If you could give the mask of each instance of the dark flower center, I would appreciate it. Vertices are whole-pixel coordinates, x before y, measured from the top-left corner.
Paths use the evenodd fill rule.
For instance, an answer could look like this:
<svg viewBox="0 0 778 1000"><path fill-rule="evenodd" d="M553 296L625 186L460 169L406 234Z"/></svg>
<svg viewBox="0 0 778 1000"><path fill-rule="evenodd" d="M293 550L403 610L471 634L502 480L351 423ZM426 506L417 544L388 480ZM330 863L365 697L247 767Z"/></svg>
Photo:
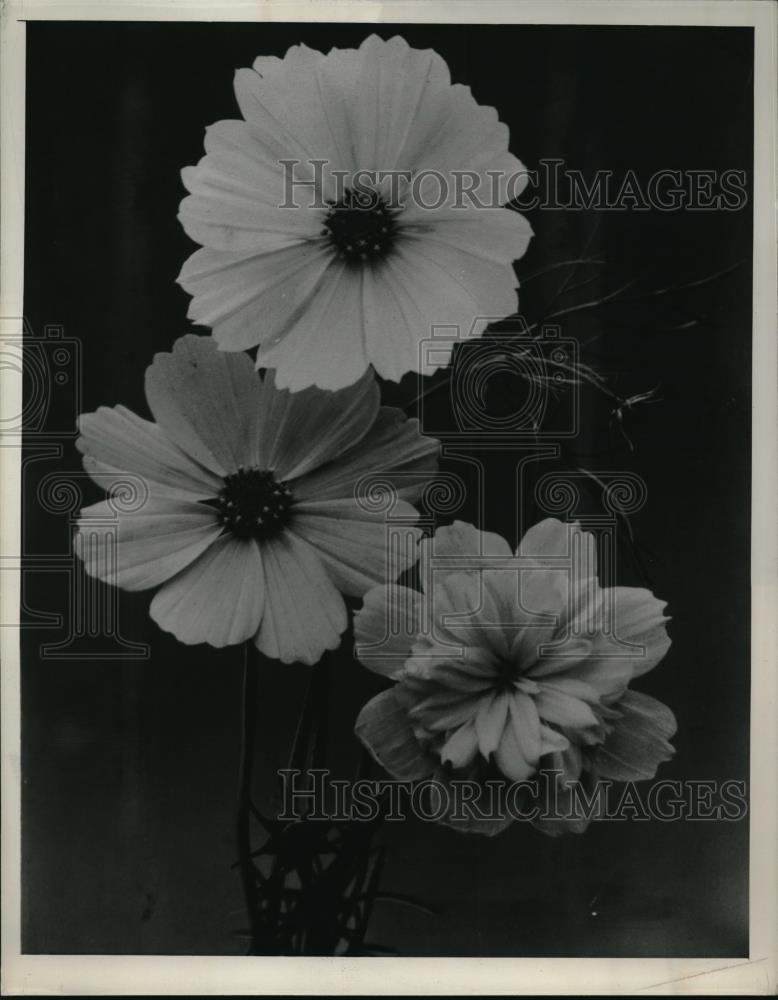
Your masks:
<svg viewBox="0 0 778 1000"><path fill-rule="evenodd" d="M241 539L267 540L278 534L290 522L294 500L286 483L277 481L270 470L240 467L237 472L225 477L224 484L217 497L206 502L217 510L224 532L229 532Z"/></svg>
<svg viewBox="0 0 778 1000"><path fill-rule="evenodd" d="M348 188L340 202L328 201L329 209L320 235L327 236L338 255L350 263L358 264L377 260L387 255L395 243L398 230L396 215L376 192L356 192Z"/></svg>
<svg viewBox="0 0 778 1000"><path fill-rule="evenodd" d="M513 689L517 689L527 694L534 695L539 693L541 689L537 682L529 677L525 676L524 668L517 660L501 659L496 666L495 687L499 691L505 691Z"/></svg>
<svg viewBox="0 0 778 1000"><path fill-rule="evenodd" d="M511 688L520 675L520 670L517 662L501 658L496 666L496 674L495 687L499 690L507 690Z"/></svg>

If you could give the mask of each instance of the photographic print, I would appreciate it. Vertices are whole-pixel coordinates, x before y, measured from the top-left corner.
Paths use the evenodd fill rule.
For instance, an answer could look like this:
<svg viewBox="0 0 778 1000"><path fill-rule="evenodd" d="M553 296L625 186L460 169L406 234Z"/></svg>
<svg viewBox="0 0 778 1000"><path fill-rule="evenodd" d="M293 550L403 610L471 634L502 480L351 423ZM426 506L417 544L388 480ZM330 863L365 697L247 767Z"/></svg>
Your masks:
<svg viewBox="0 0 778 1000"><path fill-rule="evenodd" d="M753 960L752 770L754 625L755 393L758 341L755 272L755 29L753 24L468 22L29 20L25 29L23 310L3 315L3 364L24 382L20 410L2 426L18 464L19 849L19 951L25 956L521 959Z"/></svg>

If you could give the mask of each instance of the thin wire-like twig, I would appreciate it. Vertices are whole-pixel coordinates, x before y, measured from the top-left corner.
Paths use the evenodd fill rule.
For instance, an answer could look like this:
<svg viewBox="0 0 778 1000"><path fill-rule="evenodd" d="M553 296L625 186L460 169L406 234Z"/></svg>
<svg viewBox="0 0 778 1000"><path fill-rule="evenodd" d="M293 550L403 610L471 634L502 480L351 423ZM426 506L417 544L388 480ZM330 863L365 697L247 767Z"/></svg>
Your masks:
<svg viewBox="0 0 778 1000"><path fill-rule="evenodd" d="M565 267L576 267L582 265L591 265L589 264L604 265L606 261L596 258L587 258L583 257L559 262L555 262L527 275L521 276L520 281L522 286L534 280L539 277Z"/></svg>
<svg viewBox="0 0 778 1000"><path fill-rule="evenodd" d="M746 257L731 265L703 278L677 285L666 286L665 288L657 289L647 294L655 297L696 287L700 287L710 283L718 278L733 272L746 263Z"/></svg>
<svg viewBox="0 0 778 1000"><path fill-rule="evenodd" d="M577 264L569 272L558 287L547 306L545 312L541 317L538 325L542 324L549 318L548 313L565 293L568 289L570 283L577 274L579 270L579 265ZM585 260L590 247L594 241L600 226L600 220L598 217L587 239L582 251L582 259Z"/></svg>
<svg viewBox="0 0 778 1000"><path fill-rule="evenodd" d="M605 295L595 299L559 310L546 315L540 323L534 324L529 327L530 331L536 328L547 320L553 319L579 312L600 306L615 299L624 292L636 284L636 280L633 279L617 289Z"/></svg>

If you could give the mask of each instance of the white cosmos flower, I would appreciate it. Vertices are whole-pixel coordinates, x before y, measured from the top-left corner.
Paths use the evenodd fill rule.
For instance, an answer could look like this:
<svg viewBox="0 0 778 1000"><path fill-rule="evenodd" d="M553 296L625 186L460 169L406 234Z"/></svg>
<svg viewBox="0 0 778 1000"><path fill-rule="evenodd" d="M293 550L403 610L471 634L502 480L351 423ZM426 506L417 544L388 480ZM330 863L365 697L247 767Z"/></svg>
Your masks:
<svg viewBox="0 0 778 1000"><path fill-rule="evenodd" d="M417 511L406 501L417 498L436 466L438 442L420 435L416 421L406 420L400 410L380 406L378 386L369 376L336 394L313 389L295 395L275 387L271 374L262 379L246 354L222 354L210 338L187 335L176 342L171 353L157 354L146 373L146 398L155 422L150 422L119 406L81 415L78 445L86 469L101 486L117 486L127 472L143 478L149 495L139 509L116 516L117 505L104 501L81 511L76 547L89 573L131 591L161 586L151 603L151 618L183 642L222 646L252 639L261 652L276 659L313 663L338 644L348 621L342 593L357 596L406 567L405 560L388 567L385 514L368 512L355 499L355 487L365 474L387 472L381 479L397 483L398 499L392 513L413 525Z"/></svg>
<svg viewBox="0 0 778 1000"><path fill-rule="evenodd" d="M531 528L514 555L503 538L458 521L421 542L420 570L423 592L396 585L380 586L367 593L355 620L356 651L365 666L397 682L363 707L355 731L377 760L400 781L457 776L479 781L501 778L511 782L528 780L543 770L561 770L563 781L578 779L584 773L617 780L650 779L674 751L668 741L676 729L673 713L656 699L627 689L632 679L655 667L669 649L664 604L643 588L602 588L598 582L594 535L550 518ZM493 834L507 824L494 822L472 827ZM551 834L562 829L562 820L537 825ZM568 828L579 829L586 825L573 821Z"/></svg>
<svg viewBox="0 0 778 1000"><path fill-rule="evenodd" d="M356 50L333 49L326 55L302 45L291 47L284 58L259 57L251 69L237 70L234 90L244 120L219 121L206 130L205 157L181 174L190 195L181 203L180 218L188 235L202 246L184 265L178 280L193 297L188 317L211 328L221 350L244 350L260 344L257 366L276 368L276 385L296 390L315 384L332 390L354 383L371 364L380 376L397 381L408 371L432 371L449 360L442 347L425 363L419 343L436 327L459 328L462 337L481 334L489 318L501 318L517 310L516 280L511 262L524 254L531 236L530 224L517 212L500 207L520 193L528 180L520 162L508 152L509 133L493 108L478 105L467 86L451 83L448 66L433 50L413 50L400 36L384 41L373 34ZM468 171L473 197L457 194L454 171ZM288 179L316 182L288 197ZM401 193L386 171L408 171ZM296 200L298 207L279 207Z"/></svg>

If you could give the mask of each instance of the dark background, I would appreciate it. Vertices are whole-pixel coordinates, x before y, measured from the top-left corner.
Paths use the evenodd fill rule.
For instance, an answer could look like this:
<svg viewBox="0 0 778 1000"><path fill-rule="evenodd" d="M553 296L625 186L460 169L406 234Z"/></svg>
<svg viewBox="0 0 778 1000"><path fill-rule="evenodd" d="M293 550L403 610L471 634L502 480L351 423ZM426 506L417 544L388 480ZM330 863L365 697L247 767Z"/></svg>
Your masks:
<svg viewBox="0 0 778 1000"><path fill-rule="evenodd" d="M30 23L28 33L25 314L38 346L26 357L52 356L44 328L57 324L83 351L65 386L51 382L47 420L28 433L25 457L25 596L22 674L23 748L23 949L28 952L236 954L244 947L234 934L245 924L232 837L241 651L183 647L148 620L149 594L119 595L120 630L125 643L148 643L149 658L121 657L120 641L83 637L52 652L41 647L67 641L67 628L39 616L69 614L68 575L45 567L66 556L77 506L100 498L99 490L80 479L69 507L46 500L46 477L81 470L72 435L76 412L120 402L146 416L142 376L152 357L187 330L187 298L174 279L193 247L176 221L181 167L198 162L206 124L238 115L231 85L234 69L300 41L321 49L358 45L370 28L338 25ZM661 778L719 780L748 778L751 279L751 202L741 212L530 211L535 237L518 270L522 277L579 255L607 261L578 271L569 284L589 283L557 295L565 270L527 280L521 306L530 319L604 295L634 279L622 302L574 313L564 322L563 335L596 340L586 355L625 396L660 385L661 402L635 409L628 422L634 453L609 427L610 403L591 393L582 396L582 434L560 456L559 465L638 472L648 484L648 503L634 518L635 546L621 546L620 583L649 585L669 603L673 647L663 664L637 685L668 703L678 716L677 755ZM369 937L408 955L733 956L747 954L748 821L594 824L586 834L553 840L517 824L493 841L414 821L388 826L382 836L389 849L382 886L413 894L437 910L438 916L377 904ZM455 81L470 84L479 103L495 106L511 131L511 148L529 168L555 156L590 178L597 169L633 170L645 181L657 169L740 169L752 174L752 33L750 29L480 26L378 27L443 55ZM307 671L279 664L260 681L258 772L284 765ZM350 727L360 707L381 683L352 661L345 641L332 697L333 761L347 773L356 753ZM481 515L466 503L458 515L517 540L510 496L493 488ZM387 389L387 399L410 399L405 385ZM499 482L502 459L494 454L490 474ZM735 267L714 281L678 288ZM539 516L526 502L525 524Z"/></svg>

